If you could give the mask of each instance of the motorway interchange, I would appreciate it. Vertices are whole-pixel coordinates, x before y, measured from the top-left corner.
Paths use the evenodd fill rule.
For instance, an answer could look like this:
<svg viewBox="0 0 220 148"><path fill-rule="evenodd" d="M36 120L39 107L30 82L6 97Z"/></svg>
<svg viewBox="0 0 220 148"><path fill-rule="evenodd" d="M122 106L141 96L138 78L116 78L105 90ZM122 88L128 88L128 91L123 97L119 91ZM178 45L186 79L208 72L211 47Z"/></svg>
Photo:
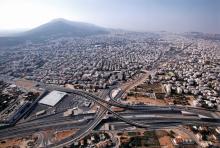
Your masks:
<svg viewBox="0 0 220 148"><path fill-rule="evenodd" d="M166 128L174 126L183 125L197 125L220 126L220 120L214 111L199 108L178 106L163 106L132 105L122 104L116 101L118 97L119 98L123 96L124 91L120 90L113 98L112 93L117 88L116 87L102 91L99 96L83 91L79 90L75 90L66 88L52 86L47 86L45 89L49 91L56 90L68 93L68 97L66 99L71 100L71 98L78 98L79 104L86 100L94 103L94 106L98 106L95 112L84 112L80 114L76 115L68 116L62 116L62 114L66 109L74 107L74 103L68 105L57 105L62 106L56 113L49 114L42 116L36 117L32 117L31 113L27 119L22 119L13 126L0 130L0 139L5 139L34 134L38 133L38 137L42 138L41 132L48 129L54 129L58 131L66 130L71 129L78 129L75 133L68 137L57 142L53 143L43 143L48 147L61 147L70 145L75 142L83 138L94 130L99 128L103 124L107 123L111 126L108 130L119 130L122 128L126 129L127 128L135 127L149 129L155 129ZM123 108L123 111L119 112L112 111L112 106ZM61 102L65 101L65 97ZM68 102L64 103L68 104Z"/></svg>

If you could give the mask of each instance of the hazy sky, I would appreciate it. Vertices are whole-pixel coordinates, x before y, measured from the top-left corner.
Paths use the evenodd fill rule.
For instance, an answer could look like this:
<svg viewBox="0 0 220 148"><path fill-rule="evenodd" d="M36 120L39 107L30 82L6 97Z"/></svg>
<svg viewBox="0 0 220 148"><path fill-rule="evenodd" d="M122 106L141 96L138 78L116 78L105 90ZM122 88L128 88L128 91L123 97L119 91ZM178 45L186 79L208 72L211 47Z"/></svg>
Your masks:
<svg viewBox="0 0 220 148"><path fill-rule="evenodd" d="M163 30L176 32L189 31L198 31L216 33L220 33L220 0L0 0L0 30L7 29L31 28L47 22L55 18L64 18L76 21L80 21L92 23L102 26L107 27L143 31L154 31Z"/></svg>

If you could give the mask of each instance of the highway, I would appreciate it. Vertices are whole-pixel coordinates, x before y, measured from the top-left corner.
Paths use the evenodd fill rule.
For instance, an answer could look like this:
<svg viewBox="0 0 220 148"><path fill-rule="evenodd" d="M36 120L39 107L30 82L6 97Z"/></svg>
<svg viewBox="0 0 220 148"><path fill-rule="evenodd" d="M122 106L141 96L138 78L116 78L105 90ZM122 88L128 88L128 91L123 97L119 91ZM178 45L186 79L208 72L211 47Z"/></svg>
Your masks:
<svg viewBox="0 0 220 148"><path fill-rule="evenodd" d="M198 108L177 106L148 106L130 105L122 104L116 101L115 102L115 98L119 98L123 95L124 91L120 91L113 99L110 94L113 88L103 91L99 97L87 92L79 90L74 90L65 88L57 87L49 87L48 90L56 90L68 92L68 93L80 95L96 103L100 107L96 114L85 115L79 115L80 119L86 116L92 118L89 120L83 120L80 122L76 121L74 117L46 118L38 119L19 123L13 127L7 128L0 131L0 139L2 139L26 135L40 131L46 129L60 129L63 127L75 128L79 129L75 134L68 137L56 143L51 144L47 147L61 147L69 145L91 133L93 129L99 125L103 120L103 118L107 118L105 120L111 124L122 122L122 124L132 126L143 128L152 129L157 127L161 127L183 125L191 125L199 124L197 125L205 124L211 126L220 126L220 120L213 117L210 115L214 112ZM209 118L202 119L197 116L185 116L181 114L182 109L183 110L192 112L196 114L208 115ZM119 113L115 112L111 110L111 106L121 107L126 109L126 111ZM108 101L104 99L110 95L110 100Z"/></svg>
<svg viewBox="0 0 220 148"><path fill-rule="evenodd" d="M29 135L38 131L50 129L58 129L64 127L68 127L70 129L77 128L85 128L88 123L88 121L87 120L79 122L80 121L72 121L69 120L65 121L59 121L47 123L46 122L40 123L31 123L28 125L20 126L16 126L11 128L7 128L2 130L0 130L0 139L4 139L16 137L27 135Z"/></svg>
<svg viewBox="0 0 220 148"><path fill-rule="evenodd" d="M107 112L106 108L101 107L98 112L95 116L93 120L90 121L87 127L82 129L78 131L73 135L67 138L62 140L57 143L49 145L49 147L61 147L72 144L73 142L78 140L84 137L90 133L102 120L102 119L105 115ZM100 97L105 99L108 95L109 94L109 90L105 90L105 91L101 93ZM109 107L108 105L107 108Z"/></svg>
<svg viewBox="0 0 220 148"><path fill-rule="evenodd" d="M169 110L165 112L156 110L156 111L152 110L147 112L143 111L128 111L117 113L117 119L116 117L115 119L116 113L106 115L105 118L110 118L110 121L116 121L119 119L129 124L141 127L147 127L146 123L152 124L153 123L159 123L164 122L169 123L177 122L180 124L191 124L189 123L197 124L201 124L206 123L210 125L217 125L219 124L214 121L207 121L201 120L198 116L192 115L194 116L185 116L180 112L174 112L170 110ZM31 132L35 132L35 130L42 129L46 129L49 127L54 129L62 126L65 125L69 126L71 128L78 128L81 126L79 125L84 125L90 127L94 120L91 120L94 118L94 114L82 114L79 119L74 117L76 116L70 117L64 117L44 119L31 121L31 122L20 123L13 127L5 129L0 131L0 135L3 135L7 137L7 134L3 134L6 133L14 134L19 133L23 134L27 131ZM89 117L91 121L86 121L82 120L85 116L87 118ZM99 117L100 115L99 113L97 116L99 120L103 118L103 116ZM139 124L143 122L145 123L145 125L141 124ZM95 117L96 121L98 119ZM137 124L134 122L136 120ZM80 120L82 121L80 123L79 120Z"/></svg>
<svg viewBox="0 0 220 148"><path fill-rule="evenodd" d="M167 106L169 107L161 106L133 106L125 105L112 101L115 99L111 99L109 102L98 97L92 94L78 90L71 90L63 88L59 91L66 91L70 93L74 93L80 95L81 95L89 99L94 101L97 104L108 111L110 113L120 120L123 121L128 124L138 127L144 128L148 128L151 127L147 124L134 121L133 122L133 118L131 119L127 119L123 117L119 114L111 110L106 104L113 106L122 107L122 106L125 108L138 110L139 107L139 110L149 110L156 109L154 110L163 112L165 108L165 110L175 111L188 110L193 111L195 110L201 113L201 111L206 111L206 110L194 108L189 108L178 106L171 106L173 107ZM202 124L206 123L208 125L220 125L219 123L220 123L218 119L216 123L216 120L208 122L201 120L202 121L197 121L193 122L193 124ZM57 143L56 147L57 146L58 147L68 144L72 143L75 139L76 140L80 138L74 138L67 142L64 143L60 142L63 144ZM191 124L192 122L189 120L184 120L185 124ZM120 93L115 96L118 97L123 94L121 93ZM90 130L96 126L90 126L92 127L88 129ZM100 120L97 120L97 123L100 123ZM183 124L183 120L182 122L179 124ZM103 116L103 114L100 115ZM102 118L97 118L100 119ZM165 124L168 125L170 124ZM88 131L87 129L86 132ZM85 134L80 134L83 135ZM93 123L92 125L94 125ZM66 139L65 140L66 142Z"/></svg>
<svg viewBox="0 0 220 148"><path fill-rule="evenodd" d="M123 104L116 101L115 102L115 98L119 98L123 95L124 91L120 91L115 97L114 99L110 97L111 101L107 101L96 96L90 93L84 91L78 90L67 89L67 88L56 87L54 88L53 86L53 89L57 89L58 90L67 92L72 93L79 95L81 95L91 100L92 100L97 103L98 102L102 104L107 104L111 106L114 106L127 109L128 110L143 110L147 111L154 110L163 110L180 111L186 111L191 112L196 114L200 114L206 116L208 112L208 114L210 114L214 112L211 110L205 109L203 108L179 106L171 105L167 106L149 105L133 105Z"/></svg>
<svg viewBox="0 0 220 148"><path fill-rule="evenodd" d="M100 97L95 96L92 94L86 92L75 90L66 90L70 93L75 93L79 95L82 95L89 99L93 100L95 102L100 106L104 108L114 115L117 118L122 121L131 125L144 128L148 128L149 126L150 125L139 123L141 122L132 121L134 120L124 118L119 114L115 112L114 112L109 108L102 104L108 104L108 103L112 105L111 101L110 103L104 100L99 98ZM178 109L179 110L181 110L182 109L182 106L181 109L180 109L177 107L177 109L176 109L176 108L170 109L170 107L154 106L142 106L139 108L139 106L135 106L136 110L138 107L139 109L142 108L143 107L144 109L151 110L153 108L159 108L158 110L164 111L160 109L163 108L165 108L171 110L176 111ZM219 125L219 122L216 123L216 121L211 121L211 123L209 122L206 123L212 125L214 124L215 126L216 124ZM195 121L195 124L202 124L200 123L204 124L204 121ZM57 147L61 146L58 143ZM188 121L187 124L190 124ZM62 89L62 91L66 91L64 90ZM183 110L184 109L186 109L187 108L183 108ZM185 119L184 121L186 121ZM127 105L126 106L127 108Z"/></svg>
<svg viewBox="0 0 220 148"><path fill-rule="evenodd" d="M43 146L52 147L57 147L57 148L71 145L73 142L78 141L83 138L89 134L99 125L107 123L110 125L113 125L116 130L135 127L143 128L148 129L158 129L182 125L197 125L220 126L220 121L219 116L215 114L214 110L209 110L201 108L171 105L167 106L147 105L135 105L123 104L118 101L128 89L137 85L144 81L149 74L155 69L164 53L160 51L160 54L156 60L151 62L152 71L141 73L140 76L126 84L120 84L114 87L102 91L99 96L97 96L88 92L80 90L75 90L61 87L57 86L53 86L44 84L40 84L40 87L45 88L45 92L34 101L31 105L28 111L23 113L19 119L22 117L27 117L36 106L38 102L47 92L55 90L66 92L70 94L75 94L83 97L95 103L99 108L96 113L88 114L84 114L65 117L57 116L63 114L63 111L58 112L55 114L48 115L29 119L25 118L25 119L15 124L16 120L12 125L13 126L0 130L0 139L4 139L29 135L34 134L39 138L37 141L37 147ZM48 129L58 130L57 131L65 129L79 129L76 133L58 142L54 143L48 143L48 137L44 135ZM186 46L180 51L169 56L172 58L177 58L178 55L192 45L191 43ZM126 111L116 112L111 109L112 106L122 108ZM112 95L113 89L122 89L113 97ZM193 113L193 115L183 115L182 111Z"/></svg>

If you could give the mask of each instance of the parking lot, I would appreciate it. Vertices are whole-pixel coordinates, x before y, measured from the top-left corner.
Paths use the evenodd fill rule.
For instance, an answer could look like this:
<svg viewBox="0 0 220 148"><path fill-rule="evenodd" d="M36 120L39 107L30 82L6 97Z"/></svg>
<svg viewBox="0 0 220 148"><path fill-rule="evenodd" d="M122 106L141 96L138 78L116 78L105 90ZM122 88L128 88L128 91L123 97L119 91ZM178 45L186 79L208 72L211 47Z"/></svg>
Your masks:
<svg viewBox="0 0 220 148"><path fill-rule="evenodd" d="M30 119L34 119L40 117L47 116L52 114L56 114L56 116L60 116L64 115L62 113L66 111L68 110L66 109L78 108L82 109L84 111L89 111L93 105L94 103L82 96L74 94L67 94L64 98L59 101L55 106L50 106L39 103L37 105L31 113L28 118ZM41 111L42 111L45 110L45 113L42 114L37 116L36 114Z"/></svg>

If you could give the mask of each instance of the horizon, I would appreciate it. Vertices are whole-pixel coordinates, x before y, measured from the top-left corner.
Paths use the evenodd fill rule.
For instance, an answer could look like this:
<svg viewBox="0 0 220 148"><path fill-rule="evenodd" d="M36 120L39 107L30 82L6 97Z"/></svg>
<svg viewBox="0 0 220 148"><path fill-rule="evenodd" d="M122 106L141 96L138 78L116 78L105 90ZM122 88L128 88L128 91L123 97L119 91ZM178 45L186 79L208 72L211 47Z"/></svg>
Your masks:
<svg viewBox="0 0 220 148"><path fill-rule="evenodd" d="M104 26L102 26L88 22L76 21L63 18L55 18L53 19L48 21L44 23L39 25L32 28L25 28L13 29L1 30L0 28L0 37L8 37L12 36L13 38L13 36L18 34L21 33L25 32L30 31L39 27L42 25L43 25L53 22L54 20L61 19L73 22L80 23L86 23L91 24L96 26L101 27L108 29L119 30L133 32L159 32L176 33L186 33L195 32L207 34L216 34L216 35L220 34L220 33L214 33L199 31L193 31L195 30L187 31L181 31L183 32L179 31L178 32L163 30L134 30L130 29L116 28L107 28Z"/></svg>
<svg viewBox="0 0 220 148"><path fill-rule="evenodd" d="M0 148L19 147L74 147L78 148L91 147L127 148L138 147L162 147L166 146L170 148L183 147L196 147L209 148L220 147L220 8L220 0L61 0L0 0L0 144Z"/></svg>
<svg viewBox="0 0 220 148"><path fill-rule="evenodd" d="M218 8L220 1L216 0L211 1L207 0L196 0L192 1L188 0L182 0L178 1L174 0L146 0L148 1L141 0L135 1L129 0L127 1L123 0L119 1L113 0L110 2L106 0L103 1L99 0L92 1L88 0L81 0L83 1L74 0L70 2L54 0L53 3L51 0L43 1L29 0L31 1L21 0L14 2L11 0L1 0L0 11L0 32L22 31L29 30L51 21L58 18L63 18L72 21L90 23L98 26L115 29L119 29L142 32L151 31L161 31L161 30L169 32L198 32L220 34L220 11Z"/></svg>

